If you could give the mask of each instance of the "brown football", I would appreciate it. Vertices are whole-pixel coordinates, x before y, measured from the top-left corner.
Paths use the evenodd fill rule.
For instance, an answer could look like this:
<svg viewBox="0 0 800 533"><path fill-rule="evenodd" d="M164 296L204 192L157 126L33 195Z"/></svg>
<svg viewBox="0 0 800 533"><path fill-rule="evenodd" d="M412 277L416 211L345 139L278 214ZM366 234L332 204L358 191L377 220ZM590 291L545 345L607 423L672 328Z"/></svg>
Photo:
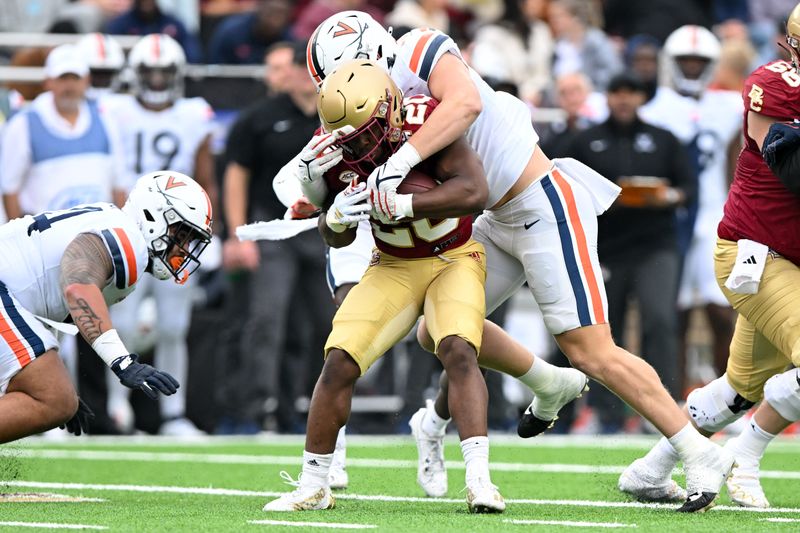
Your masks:
<svg viewBox="0 0 800 533"><path fill-rule="evenodd" d="M410 194L424 192L437 186L438 184L435 180L426 174L413 168L398 187L397 192L403 194Z"/></svg>

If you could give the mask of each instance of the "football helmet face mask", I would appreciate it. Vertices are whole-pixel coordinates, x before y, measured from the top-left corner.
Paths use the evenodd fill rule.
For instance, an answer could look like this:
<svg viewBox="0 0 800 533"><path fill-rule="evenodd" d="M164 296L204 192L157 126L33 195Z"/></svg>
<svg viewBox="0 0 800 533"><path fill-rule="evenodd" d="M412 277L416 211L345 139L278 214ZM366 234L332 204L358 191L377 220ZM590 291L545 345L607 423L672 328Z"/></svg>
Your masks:
<svg viewBox="0 0 800 533"><path fill-rule="evenodd" d="M151 271L156 278L162 280L173 278L179 283L184 283L192 272L200 266L199 257L211 239L212 214L210 201L204 189L190 177L177 172L159 171L142 176L137 181L122 210L134 219L146 241L150 257Z"/></svg>
<svg viewBox="0 0 800 533"><path fill-rule="evenodd" d="M134 73L134 84L133 91L140 100L148 105L159 107L171 104L183 96L184 74L187 61L181 46L173 39L167 35L161 34L150 34L139 40L131 50L129 58L129 63Z"/></svg>
<svg viewBox="0 0 800 533"><path fill-rule="evenodd" d="M399 148L402 138L403 115L402 110L402 93L383 68L373 61L356 60L341 65L327 77L320 88L317 101L318 112L324 130L337 136L337 144L343 148L343 161L359 174L366 176Z"/></svg>
<svg viewBox="0 0 800 533"><path fill-rule="evenodd" d="M800 3L790 12L786 24L786 43L788 46L791 56L792 63L796 69L800 63Z"/></svg>
<svg viewBox="0 0 800 533"><path fill-rule="evenodd" d="M666 73L676 90L680 93L687 96L699 97L711 81L721 52L721 46L719 41L713 33L704 27L693 25L685 25L674 31L667 39L663 48L664 59L667 72ZM699 74L695 72L689 73L685 72L680 63L683 58L691 58L705 62L705 66L698 68Z"/></svg>
<svg viewBox="0 0 800 533"><path fill-rule="evenodd" d="M88 60L89 64L91 85L94 89L115 92L120 89L120 74L125 64L125 57L121 45L111 36L99 33L91 33L83 36L75 45Z"/></svg>
<svg viewBox="0 0 800 533"><path fill-rule="evenodd" d="M319 25L309 40L306 53L307 67L310 76L319 87L328 75L342 63L356 59L367 59L377 62L388 74L393 67L397 50L397 44L390 31L388 31L368 14L360 11L343 11L328 18Z"/></svg>

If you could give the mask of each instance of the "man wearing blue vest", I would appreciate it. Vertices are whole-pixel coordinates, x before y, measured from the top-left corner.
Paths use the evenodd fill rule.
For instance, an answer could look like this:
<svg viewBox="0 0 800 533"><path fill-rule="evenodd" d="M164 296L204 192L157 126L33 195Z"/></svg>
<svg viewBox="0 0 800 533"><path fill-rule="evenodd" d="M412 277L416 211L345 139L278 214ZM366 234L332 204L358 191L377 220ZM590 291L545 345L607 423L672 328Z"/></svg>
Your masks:
<svg viewBox="0 0 800 533"><path fill-rule="evenodd" d="M40 212L70 208L78 204L113 201L117 182L123 178L124 161L118 134L113 124L102 116L95 102L86 99L89 69L87 61L74 45L62 45L52 50L47 58L45 68L47 92L40 95L25 109L14 116L6 125L0 152L0 189L9 219Z"/></svg>

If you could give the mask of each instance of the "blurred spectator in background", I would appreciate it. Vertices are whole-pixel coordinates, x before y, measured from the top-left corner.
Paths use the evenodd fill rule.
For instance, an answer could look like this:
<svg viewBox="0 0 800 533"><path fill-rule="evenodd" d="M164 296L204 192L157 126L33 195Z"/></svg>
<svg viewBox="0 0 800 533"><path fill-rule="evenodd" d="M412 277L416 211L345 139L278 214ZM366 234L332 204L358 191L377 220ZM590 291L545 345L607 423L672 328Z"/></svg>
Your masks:
<svg viewBox="0 0 800 533"><path fill-rule="evenodd" d="M210 64L262 64L267 47L278 42L287 40L291 37L290 29L292 13L292 3L288 0L260 0L255 11L230 16L219 23L214 32L209 47L208 59Z"/></svg>
<svg viewBox="0 0 800 533"><path fill-rule="evenodd" d="M125 55L121 46L113 37L99 33L91 33L83 36L76 44L82 55L87 59L89 66L89 78L90 86L87 92L89 98L98 99L104 96L118 92L121 87L120 75L125 65Z"/></svg>
<svg viewBox="0 0 800 533"><path fill-rule="evenodd" d="M783 40L784 24L789 14L796 5L796 0L749 0L750 23L749 28L751 38L757 50L758 56L756 63L760 65L778 59L778 49L776 43Z"/></svg>
<svg viewBox="0 0 800 533"><path fill-rule="evenodd" d="M133 94L120 96L108 102L109 111L122 126L129 186L133 187L135 176L168 169L191 176L208 192L212 206L216 204L217 191L210 145L213 111L203 98L185 98L183 94L184 74L186 59L182 49L176 41L164 34L152 34L141 38L130 51L129 64L135 75ZM161 422L159 433L166 435L187 436L201 434L192 421L186 418L186 397L189 360L186 339L191 319L193 277L187 284L163 283L151 277L140 280L136 291L112 310L112 319L123 341L134 350L147 337L140 321L140 312L144 297L153 296L156 308L154 361L183 384L176 394L159 399ZM128 401L129 389L125 388L109 373L108 411L122 431L131 431L133 422Z"/></svg>
<svg viewBox="0 0 800 533"><path fill-rule="evenodd" d="M276 173L304 147L319 125L316 107L316 87L305 69L305 43L277 43L265 55L268 68L288 52L292 59L291 74L279 80L273 90L286 90L266 97L243 111L231 130L227 144L228 163L224 180L225 219L228 237L224 244L224 266L233 275L229 329L225 332L226 346L218 373L219 393L218 399L222 412L216 431L221 434L259 432L262 427L268 398L278 399L277 416L278 430L296 432L302 430L302 422L295 411L294 400L301 395L310 396L310 390L298 390L315 379L321 366L324 342L330 330L333 308L325 277L325 246L313 230L284 241L239 241L234 232L237 227L248 222L283 218L286 209L273 193L272 182ZM305 340L305 349L297 353L287 353L287 343ZM303 320L289 321L290 309L300 304Z"/></svg>
<svg viewBox="0 0 800 533"><path fill-rule="evenodd" d="M565 118L538 125L536 129L540 136L540 145L543 151L551 157L566 157L574 136L579 132L604 121L608 115L608 111L605 95L594 91L590 80L585 74L577 72L562 75L556 81L556 105L565 112Z"/></svg>
<svg viewBox="0 0 800 533"><path fill-rule="evenodd" d="M71 28L70 33L85 33L98 30L106 20L117 16L130 8L131 0L3 0L0 10L0 31L11 32L43 32L52 31L55 25L65 24Z"/></svg>
<svg viewBox="0 0 800 533"><path fill-rule="evenodd" d="M196 36L199 35L200 27L200 0L157 0L160 8L170 13L176 17L182 22L189 33Z"/></svg>
<svg viewBox="0 0 800 533"><path fill-rule="evenodd" d="M497 23L483 26L477 30L473 44L475 48L487 47L495 51L508 66L511 80L519 87L520 98L535 105L541 103L542 93L551 81L551 68L553 52L553 39L549 27L545 22L548 0L507 0L505 14Z"/></svg>
<svg viewBox="0 0 800 533"><path fill-rule="evenodd" d="M710 28L713 19L712 10L714 2L709 0L652 0L642 1L620 0L602 0L606 32L610 35L626 38L639 34L651 35L663 43L672 31L685 24L694 24ZM763 0L754 0L758 2Z"/></svg>
<svg viewBox="0 0 800 533"><path fill-rule="evenodd" d="M159 7L157 0L133 0L132 8L118 17L109 21L104 29L105 33L116 35L136 35L143 36L151 34L166 34L178 42L181 46L189 63L202 63L202 51L198 40L196 36L188 32L183 23L171 14L164 11Z"/></svg>
<svg viewBox="0 0 800 533"><path fill-rule="evenodd" d="M371 15L378 23L383 24L384 13L375 7L367 4L366 0L312 0L300 13L293 27L292 32L293 37L298 40L308 40L319 25L329 17L339 12L349 10L357 10L365 12Z"/></svg>
<svg viewBox="0 0 800 533"><path fill-rule="evenodd" d="M739 149L740 119L742 111L741 95L737 92L708 90L708 86L714 77L721 53L720 41L706 28L688 25L677 29L666 40L662 54L664 73L657 97L639 111L644 120L669 130L687 147L692 168L698 180L698 192L695 203L690 202L678 214L678 236L679 248L685 257L678 300L680 337L679 374L682 389L713 379L724 371L733 329L733 311L718 286L713 266L713 256L716 239L716 227L720 219ZM687 351L690 309L702 308L708 320L712 334L713 368L701 364L697 357L689 364Z"/></svg>
<svg viewBox="0 0 800 533"><path fill-rule="evenodd" d="M658 88L659 54L661 47L661 43L654 37L647 35L635 35L628 40L624 51L624 61L626 69L638 77L643 83L647 92L646 102L651 101L656 95Z"/></svg>
<svg viewBox="0 0 800 533"><path fill-rule="evenodd" d="M598 219L598 252L606 280L609 322L616 342L623 344L629 298L636 297L640 315L642 356L655 368L665 386L676 399L680 396L677 368L677 317L675 309L680 263L676 242L675 208L691 200L695 193L695 183L685 150L671 132L643 123L636 113L646 98L646 87L633 74L623 73L611 79L607 92L610 116L604 123L576 134L569 151L571 155L623 187L623 192L613 207ZM622 401L603 387L596 386L590 391L589 403L595 408L603 433L615 433L623 427L625 412Z"/></svg>
<svg viewBox="0 0 800 533"><path fill-rule="evenodd" d="M3 149L0 153L0 170L3 201L9 218L72 207L79 204L112 200L114 189L121 187L124 175L124 159L117 126L100 113L96 102L86 100L89 69L86 59L74 45L62 45L52 50L47 57L45 69L47 91L36 98L25 111L17 114L9 121L4 131Z"/></svg>
<svg viewBox="0 0 800 533"><path fill-rule="evenodd" d="M447 10L448 0L398 0L393 9L386 15L385 22L387 26L414 28L425 27L435 29L447 33L451 33L450 18Z"/></svg>
<svg viewBox="0 0 800 533"><path fill-rule="evenodd" d="M597 90L605 90L610 78L622 69L622 63L613 44L602 30L588 25L593 15L589 3L583 0L555 0L549 4L548 19L555 41L553 73L556 77L573 72L583 72L588 75Z"/></svg>
<svg viewBox="0 0 800 533"><path fill-rule="evenodd" d="M744 82L753 68L757 55L751 43L747 40L729 40L723 42L719 61L714 78L710 85L710 89L733 91L740 93L744 87Z"/></svg>

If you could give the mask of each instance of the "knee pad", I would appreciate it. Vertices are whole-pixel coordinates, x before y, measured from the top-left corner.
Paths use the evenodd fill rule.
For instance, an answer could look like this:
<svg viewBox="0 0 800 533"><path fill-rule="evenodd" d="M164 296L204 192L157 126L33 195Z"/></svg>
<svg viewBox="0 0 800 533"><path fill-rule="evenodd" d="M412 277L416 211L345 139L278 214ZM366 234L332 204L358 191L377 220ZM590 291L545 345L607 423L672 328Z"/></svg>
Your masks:
<svg viewBox="0 0 800 533"><path fill-rule="evenodd" d="M690 393L687 399L687 406L689 414L696 425L700 428L707 431L716 432L742 417L754 404L737 393L728 382L726 374L699 389L696 389Z"/></svg>
<svg viewBox="0 0 800 533"><path fill-rule="evenodd" d="M792 422L800 420L800 380L800 372L797 368L793 368L783 373L773 376L766 383L764 387L764 399L784 418Z"/></svg>

